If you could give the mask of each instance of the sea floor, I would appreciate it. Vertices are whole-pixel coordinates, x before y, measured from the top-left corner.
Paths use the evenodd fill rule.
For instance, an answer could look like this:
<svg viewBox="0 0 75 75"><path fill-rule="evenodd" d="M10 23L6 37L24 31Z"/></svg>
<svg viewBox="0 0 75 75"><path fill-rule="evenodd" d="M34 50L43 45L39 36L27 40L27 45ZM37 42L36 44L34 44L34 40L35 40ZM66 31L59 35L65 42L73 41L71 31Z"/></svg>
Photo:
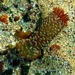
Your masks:
<svg viewBox="0 0 75 75"><path fill-rule="evenodd" d="M22 72L24 71L24 73L26 70L27 74L25 72L24 74L25 75L75 75L75 0L36 0L37 1L33 0L28 0L28 1L32 1L36 3L38 1L38 5L40 6L40 9L43 13L43 18L49 15L50 12L52 11L53 7L59 7L63 9L64 9L65 13L67 13L69 17L68 25L52 40L48 46L43 48L44 56L43 54L42 58L31 61L25 61L25 62L21 59L22 61L19 62L23 63L21 64L15 68L13 66L12 75L22 75L21 72L21 67L20 67L22 64L27 64L25 65L25 68ZM10 12L13 12L9 14L9 11L4 11L0 13L0 15L4 13L5 13L9 16L11 17L12 14L16 14L14 15L15 18L15 15L18 15L20 17L19 21L16 22L12 21L12 23L8 21L9 25L7 27L4 23L0 22L0 52L5 51L5 46L9 45L10 44L14 45L15 47L15 44L19 41L17 40L16 40L14 36L11 35L13 35L15 30L16 30L22 26L22 22L21 24L20 22L22 18L20 13L26 10L27 9L23 10L24 6L26 6L26 3L25 5L21 4L21 3L25 3L26 1L27 0L17 0L16 2L17 4L17 1L21 1L20 5L20 7L16 9L14 8L14 10L12 5L15 1L16 0L7 0L7 3L6 0L2 0L5 2L3 4L9 7L10 6L11 6L10 8ZM3 61L4 65L3 66L3 70L2 72L4 72L4 71L10 69L8 68L12 69L12 66L8 67L10 64L6 62L9 61L5 58L7 58L6 56L8 55L0 55L0 61ZM60 46L60 50L56 53L52 52L50 52L50 47L55 44L56 44ZM9 30L6 32L2 31L3 27L5 30ZM26 31L26 26L23 31L27 32ZM34 29L30 30L28 30L32 32ZM11 75L12 74L5 74L7 75ZM15 9L16 10L18 11L16 13ZM37 18L36 16L35 20ZM19 23L20 25L20 26L18 25ZM28 67L26 67L26 66L30 66ZM23 7L21 6L23 5ZM34 24L35 26L35 23Z"/></svg>

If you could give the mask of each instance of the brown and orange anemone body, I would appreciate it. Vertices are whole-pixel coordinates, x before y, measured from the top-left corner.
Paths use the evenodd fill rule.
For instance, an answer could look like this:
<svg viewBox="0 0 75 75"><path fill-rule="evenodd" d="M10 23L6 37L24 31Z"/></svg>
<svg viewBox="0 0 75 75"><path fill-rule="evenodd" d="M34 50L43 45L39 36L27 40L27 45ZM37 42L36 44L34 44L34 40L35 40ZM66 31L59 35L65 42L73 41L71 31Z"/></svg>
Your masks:
<svg viewBox="0 0 75 75"><path fill-rule="evenodd" d="M62 29L66 26L67 22L69 19L68 15L66 14L64 14L64 10L58 7L56 7L52 10L54 11L50 13L47 17L42 20L42 24L41 25L36 32L35 35L31 36L27 39L24 39L20 40L20 42L16 44L16 49L19 51L20 55L29 60L33 60L36 59L41 56L41 50L43 46L49 44L52 39L56 36L57 36L59 32L61 32Z"/></svg>

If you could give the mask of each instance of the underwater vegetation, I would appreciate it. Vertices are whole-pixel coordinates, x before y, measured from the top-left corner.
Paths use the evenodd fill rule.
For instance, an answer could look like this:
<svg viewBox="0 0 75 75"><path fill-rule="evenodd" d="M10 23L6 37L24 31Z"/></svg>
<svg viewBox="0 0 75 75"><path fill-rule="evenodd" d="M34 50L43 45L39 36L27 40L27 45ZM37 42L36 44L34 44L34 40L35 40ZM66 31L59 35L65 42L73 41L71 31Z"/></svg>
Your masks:
<svg viewBox="0 0 75 75"><path fill-rule="evenodd" d="M24 35L26 34L27 35L26 33L20 34L19 33L23 33L21 31L15 35L16 36L21 39L19 41L16 45L16 48L19 53L20 53L21 57L23 57L28 60L33 60L38 58L42 55L41 50L43 47L44 46L45 46L50 43L50 42L54 37L58 35L58 33L60 33L63 28L67 26L67 21L68 23L69 18L67 14L65 14L64 10L58 7L54 7L53 10L46 18L42 19L42 23L37 30L38 31L34 31L32 35L31 33L30 37L28 32L28 34L28 38L26 38L27 36Z"/></svg>

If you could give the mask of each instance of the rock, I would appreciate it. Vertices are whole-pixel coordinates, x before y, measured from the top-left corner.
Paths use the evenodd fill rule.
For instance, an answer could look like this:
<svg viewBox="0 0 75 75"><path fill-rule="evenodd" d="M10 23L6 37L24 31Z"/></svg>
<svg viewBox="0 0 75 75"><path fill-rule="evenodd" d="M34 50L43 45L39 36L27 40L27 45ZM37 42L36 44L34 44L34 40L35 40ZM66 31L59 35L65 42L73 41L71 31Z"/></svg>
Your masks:
<svg viewBox="0 0 75 75"><path fill-rule="evenodd" d="M15 16L14 19L14 21L18 21L19 20L19 16Z"/></svg>
<svg viewBox="0 0 75 75"><path fill-rule="evenodd" d="M23 17L23 21L26 22L32 21L31 20L29 16L27 12Z"/></svg>
<svg viewBox="0 0 75 75"><path fill-rule="evenodd" d="M5 70L1 75L12 75L12 69L7 69L9 70Z"/></svg>

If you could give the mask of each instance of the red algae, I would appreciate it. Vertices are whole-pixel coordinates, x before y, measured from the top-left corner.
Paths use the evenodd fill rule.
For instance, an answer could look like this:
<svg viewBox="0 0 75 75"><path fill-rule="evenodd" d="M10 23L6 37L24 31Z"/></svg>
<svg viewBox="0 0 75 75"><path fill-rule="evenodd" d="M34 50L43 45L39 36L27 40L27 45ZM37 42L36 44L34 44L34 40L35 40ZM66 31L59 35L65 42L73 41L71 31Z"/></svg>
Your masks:
<svg viewBox="0 0 75 75"><path fill-rule="evenodd" d="M20 40L20 42L16 44L16 49L19 51L20 55L29 60L33 60L36 59L41 56L41 50L43 47L44 46L48 45L53 38L58 35L61 31L66 25L68 20L69 20L67 14L64 14L64 10L60 8L57 7L53 9L53 13L52 11L48 16L49 17L47 17L42 20L42 24L41 25L37 31L33 36L31 35L28 39L24 39ZM53 46L57 49L60 49L60 47L56 45Z"/></svg>

